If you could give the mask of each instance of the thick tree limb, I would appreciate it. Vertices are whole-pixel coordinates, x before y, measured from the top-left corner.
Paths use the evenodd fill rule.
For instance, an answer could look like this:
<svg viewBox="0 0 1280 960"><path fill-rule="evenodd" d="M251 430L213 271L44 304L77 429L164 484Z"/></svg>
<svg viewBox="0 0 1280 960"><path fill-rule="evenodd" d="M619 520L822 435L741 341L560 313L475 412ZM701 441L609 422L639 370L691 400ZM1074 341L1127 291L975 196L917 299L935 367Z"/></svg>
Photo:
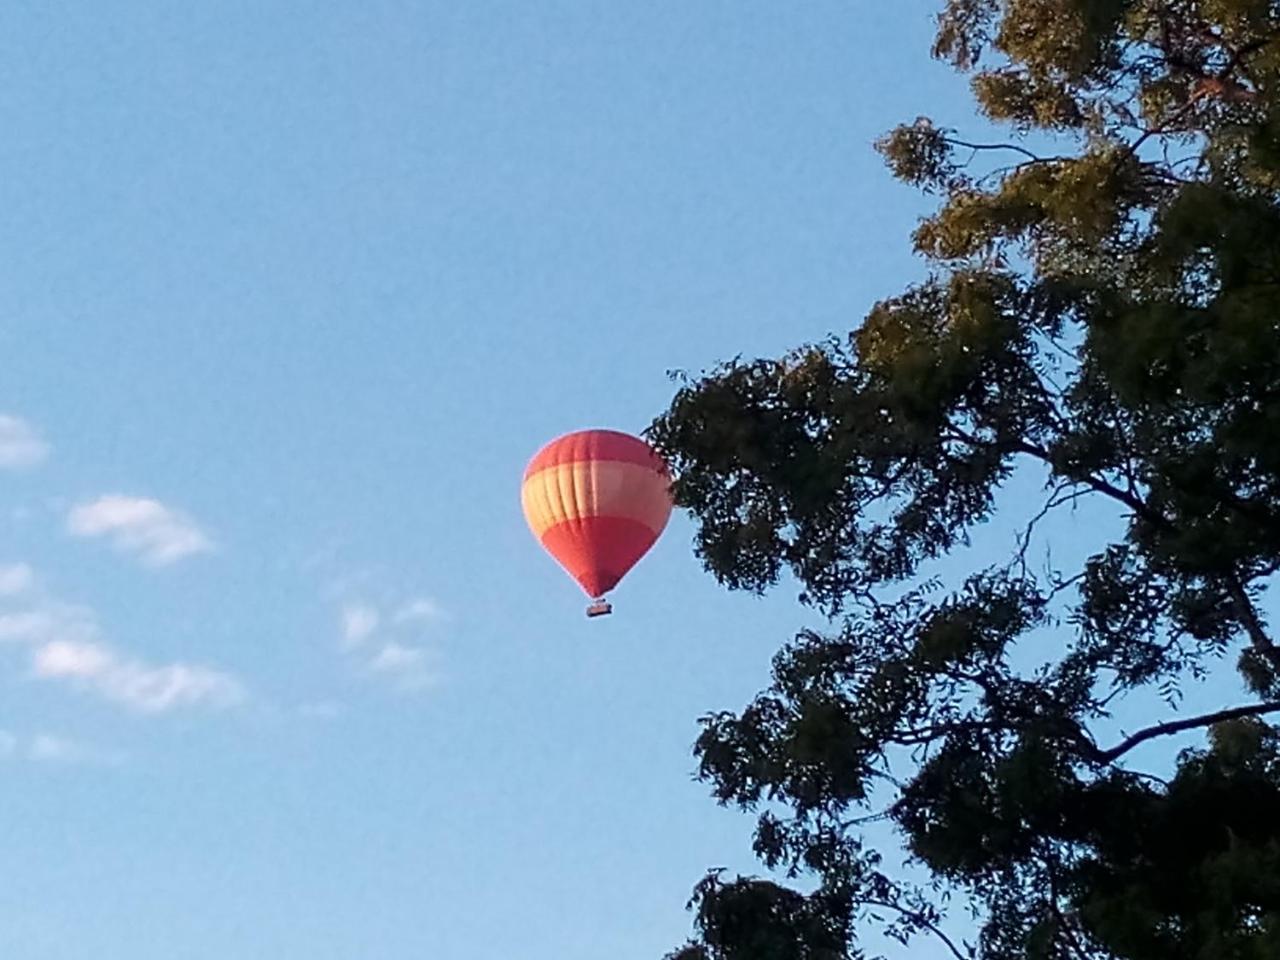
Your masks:
<svg viewBox="0 0 1280 960"><path fill-rule="evenodd" d="M1226 721L1280 711L1280 701L1271 701L1258 704L1233 708L1210 714L1159 724L1137 732L1127 738L1119 744L1107 750L1099 750L1093 758L1101 763L1111 763L1127 752L1148 740Z"/></svg>

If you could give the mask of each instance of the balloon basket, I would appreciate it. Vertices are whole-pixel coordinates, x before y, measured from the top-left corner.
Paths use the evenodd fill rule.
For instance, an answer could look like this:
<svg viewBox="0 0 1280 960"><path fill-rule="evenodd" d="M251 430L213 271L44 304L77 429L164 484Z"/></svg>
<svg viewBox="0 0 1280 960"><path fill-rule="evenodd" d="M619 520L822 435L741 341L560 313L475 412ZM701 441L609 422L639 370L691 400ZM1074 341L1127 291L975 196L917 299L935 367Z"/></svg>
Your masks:
<svg viewBox="0 0 1280 960"><path fill-rule="evenodd" d="M612 605L603 599L597 599L587 607L586 614L587 618L592 618L607 615L612 613Z"/></svg>

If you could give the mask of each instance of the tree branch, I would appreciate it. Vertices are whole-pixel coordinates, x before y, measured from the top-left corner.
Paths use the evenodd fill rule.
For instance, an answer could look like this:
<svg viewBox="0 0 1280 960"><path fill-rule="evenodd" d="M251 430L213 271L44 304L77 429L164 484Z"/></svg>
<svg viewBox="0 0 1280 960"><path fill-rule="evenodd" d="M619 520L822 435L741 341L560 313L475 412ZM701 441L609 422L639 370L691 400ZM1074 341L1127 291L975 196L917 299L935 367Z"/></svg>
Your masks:
<svg viewBox="0 0 1280 960"><path fill-rule="evenodd" d="M944 139L948 144L978 151L1010 150L1021 154L1033 161L1040 162L1051 158L1043 158L1031 151L1016 144L978 144L948 137Z"/></svg>
<svg viewBox="0 0 1280 960"><path fill-rule="evenodd" d="M1079 483L1108 496L1127 506L1144 519L1161 526L1168 526L1169 521L1139 497L1120 488L1098 477L1087 476L1081 479L1069 478L1072 482ZM1018 440L1006 445L1008 451L1028 454L1044 462L1053 470L1054 466L1050 452L1044 447L1023 440ZM985 442L952 424L949 428L955 438L974 446L981 446Z"/></svg>
<svg viewBox="0 0 1280 960"><path fill-rule="evenodd" d="M1015 535L1015 540L1018 545L1017 560L1021 576L1025 581L1027 574L1027 564L1026 557L1036 526L1056 507L1072 503L1086 494L1078 490L1063 495L1063 492L1073 485L1073 481L1065 480L1056 485L1053 493L1040 510L1028 523L1023 533Z"/></svg>
<svg viewBox="0 0 1280 960"><path fill-rule="evenodd" d="M1076 481L1110 497L1127 506L1144 519L1159 525L1167 525L1167 520L1140 498L1100 478L1088 476ZM1052 461L1048 449L1023 441L1019 441L1014 446L1014 450L1034 456L1052 467Z"/></svg>
<svg viewBox="0 0 1280 960"><path fill-rule="evenodd" d="M919 746L928 744L940 738L954 734L995 731L1001 729L998 724L990 721L972 720L958 720L951 722L899 731L888 735L887 740L899 746Z"/></svg>
<svg viewBox="0 0 1280 960"><path fill-rule="evenodd" d="M1069 950L1080 960L1088 960L1088 953L1080 939L1071 921L1064 915L1059 904L1060 895L1058 889L1057 881L1058 865L1056 856L1050 853L1045 857L1045 865L1048 875L1050 893L1047 901L1061 931L1065 934Z"/></svg>
<svg viewBox="0 0 1280 960"><path fill-rule="evenodd" d="M1273 33L1249 43L1233 52L1226 64L1212 75L1204 75L1195 70L1191 72L1200 76L1202 84L1206 82L1222 86L1242 63L1246 57L1262 49L1280 36L1280 34ZM1152 137L1161 136L1169 132L1172 127L1190 113L1204 94L1203 90L1198 93L1193 93L1189 100L1162 122L1147 130L1130 145L1127 151L1128 155L1135 156L1140 148Z"/></svg>
<svg viewBox="0 0 1280 960"><path fill-rule="evenodd" d="M1239 621L1246 631L1255 650L1280 673L1280 650L1268 635L1238 573L1234 571L1226 579L1226 588ZM1159 527L1168 528L1171 522L1134 493L1120 488L1099 477L1089 476L1076 481L1129 507L1141 518ZM1041 460L1053 469L1052 459L1047 448L1020 439L1009 446L1011 450L1027 454ZM972 445L980 445L983 441L951 424L950 429L959 439Z"/></svg>
<svg viewBox="0 0 1280 960"><path fill-rule="evenodd" d="M890 902L875 900L859 900L865 906L882 908L894 910L921 928L935 935L949 950L957 960L972 960L972 954L967 954L961 951L946 933L920 913Z"/></svg>
<svg viewBox="0 0 1280 960"><path fill-rule="evenodd" d="M1280 711L1280 701L1271 701L1258 704L1233 708L1206 715L1158 724L1140 731L1130 736L1115 747L1097 752L1093 759L1100 763L1111 763L1134 748L1148 740L1226 721Z"/></svg>
<svg viewBox="0 0 1280 960"><path fill-rule="evenodd" d="M1280 670L1280 653L1267 633L1261 620L1238 575L1234 571L1227 580L1227 592L1231 599L1237 615L1249 636L1251 643L1261 656L1268 660L1275 669Z"/></svg>

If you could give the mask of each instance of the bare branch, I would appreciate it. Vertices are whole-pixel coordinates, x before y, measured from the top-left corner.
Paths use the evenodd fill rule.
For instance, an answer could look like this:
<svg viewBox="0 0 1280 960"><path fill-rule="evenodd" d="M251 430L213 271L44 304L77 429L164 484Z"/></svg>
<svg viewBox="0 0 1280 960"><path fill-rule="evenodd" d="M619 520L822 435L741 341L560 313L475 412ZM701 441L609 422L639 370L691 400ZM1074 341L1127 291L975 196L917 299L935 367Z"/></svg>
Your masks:
<svg viewBox="0 0 1280 960"><path fill-rule="evenodd" d="M1233 572L1226 580L1226 587L1237 616L1247 633L1254 648L1276 669L1280 672L1280 650L1268 635L1264 625L1238 574ZM1076 481L1132 509L1137 516L1159 527L1168 528L1171 521L1148 504L1132 490L1126 491L1099 477L1088 476ZM1028 454L1053 467L1052 459L1047 448L1020 439L1009 446L1011 450ZM983 441L952 424L949 428L954 437L972 445L981 445Z"/></svg>
<svg viewBox="0 0 1280 960"><path fill-rule="evenodd" d="M1168 525L1167 519L1152 508L1138 496L1121 489L1101 478L1090 476L1081 478L1078 482L1110 497L1127 506L1144 519L1162 526ZM1052 459L1047 449L1025 441L1018 441L1012 446L1013 450L1031 455L1052 466Z"/></svg>
<svg viewBox="0 0 1280 960"><path fill-rule="evenodd" d="M1010 150L1021 154L1036 162L1041 162L1049 158L1043 158L1020 145L1000 143L996 144L978 144L948 137L946 141L949 145L962 147L976 151L987 151Z"/></svg>
<svg viewBox="0 0 1280 960"><path fill-rule="evenodd" d="M1026 580L1026 557L1036 526L1056 507L1072 503L1086 494L1081 490L1067 491L1075 485L1073 481L1063 480L1056 484L1052 494L1036 515L1032 517L1021 534L1017 534L1015 539L1018 545L1017 560L1022 578Z"/></svg>
<svg viewBox="0 0 1280 960"><path fill-rule="evenodd" d="M957 960L973 960L972 951L965 953L961 951L948 935L921 913L887 901L871 900L863 900L859 902L866 906L894 910L919 927L935 935L948 949Z"/></svg>
<svg viewBox="0 0 1280 960"><path fill-rule="evenodd" d="M1164 526L1168 524L1167 519L1153 509L1138 496L1121 489L1103 479L1091 475L1075 481L1096 491L1104 494L1131 508L1136 514L1153 523ZM1047 448L1022 440L1007 444L1006 448L1011 452L1027 453L1053 467L1052 458ZM953 438L974 446L991 445L990 442L983 441L953 424L948 427Z"/></svg>
<svg viewBox="0 0 1280 960"><path fill-rule="evenodd" d="M1053 587L1045 597L1046 601L1051 600L1060 593L1074 586L1078 583L1084 580L1087 575L1087 571L1082 571L1069 578L1056 580Z"/></svg>
<svg viewBox="0 0 1280 960"><path fill-rule="evenodd" d="M1218 723L1253 716L1280 711L1280 701L1271 701L1258 704L1233 708L1206 715L1158 724L1140 731L1130 736L1115 747L1099 752L1092 758L1100 763L1111 763L1126 753L1148 740Z"/></svg>

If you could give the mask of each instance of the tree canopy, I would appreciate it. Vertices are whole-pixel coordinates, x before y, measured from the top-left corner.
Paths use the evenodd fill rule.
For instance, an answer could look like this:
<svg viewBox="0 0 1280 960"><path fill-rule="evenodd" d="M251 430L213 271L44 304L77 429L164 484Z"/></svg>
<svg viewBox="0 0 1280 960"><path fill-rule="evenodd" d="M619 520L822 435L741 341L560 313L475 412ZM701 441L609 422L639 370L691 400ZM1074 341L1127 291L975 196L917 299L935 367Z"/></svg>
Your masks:
<svg viewBox="0 0 1280 960"><path fill-rule="evenodd" d="M1280 651L1259 602L1280 564L1280 4L1273 0L950 0L940 15L934 53L968 75L980 110L1007 135L985 143L921 117L887 134L877 145L896 178L940 198L911 240L930 266L928 280L876 305L847 337L800 347L781 359L735 360L684 382L648 436L674 466L676 501L694 515L699 559L727 587L763 592L791 576L831 626L798 634L776 654L769 686L741 710L705 716L694 754L717 801L757 812L754 846L765 876L706 875L692 893L695 936L672 960L834 960L860 957L875 919L898 937L933 936L955 957L989 960L1273 960L1280 955L1280 732L1268 722L1280 709ZM921 570L962 546L1017 470L1040 471L1044 497L1027 508L1027 534L1000 563L952 584L923 579ZM1225 656L1239 668L1241 697L1204 716L1152 708L1147 725L1113 743L1094 733L1124 698L1200 678ZM1037 570L1026 547L1044 517L1092 499L1115 506L1123 521L1077 529L1087 561ZM915 886L889 876L864 824L888 821L929 881ZM1138 771L1125 762L1139 745L1190 730L1203 736L1165 771ZM981 933L973 943L948 932L947 902L972 904Z"/></svg>

